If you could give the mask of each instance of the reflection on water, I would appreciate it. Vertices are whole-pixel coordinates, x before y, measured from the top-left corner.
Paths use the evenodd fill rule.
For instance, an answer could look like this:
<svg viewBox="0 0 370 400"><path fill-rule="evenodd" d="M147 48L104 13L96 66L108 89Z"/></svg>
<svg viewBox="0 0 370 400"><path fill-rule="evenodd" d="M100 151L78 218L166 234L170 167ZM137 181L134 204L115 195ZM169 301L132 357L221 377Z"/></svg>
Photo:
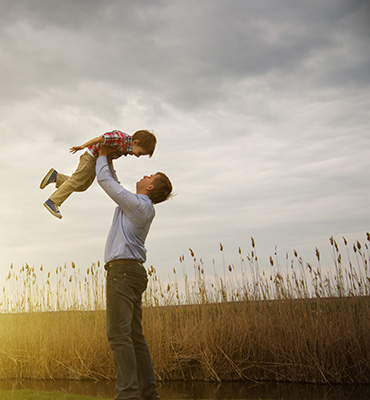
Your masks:
<svg viewBox="0 0 370 400"><path fill-rule="evenodd" d="M277 383L257 383L227 382L222 384L203 382L161 382L157 385L162 400L173 399L233 399L254 400L258 399L265 400L353 400L365 400L370 399L370 385L323 385L301 384ZM58 381L25 380L20 382L0 380L0 390L20 389L22 388L49 391L61 391L70 393L83 394L108 398L114 398L115 392L115 383L112 381L101 381L97 382L85 381L57 380Z"/></svg>

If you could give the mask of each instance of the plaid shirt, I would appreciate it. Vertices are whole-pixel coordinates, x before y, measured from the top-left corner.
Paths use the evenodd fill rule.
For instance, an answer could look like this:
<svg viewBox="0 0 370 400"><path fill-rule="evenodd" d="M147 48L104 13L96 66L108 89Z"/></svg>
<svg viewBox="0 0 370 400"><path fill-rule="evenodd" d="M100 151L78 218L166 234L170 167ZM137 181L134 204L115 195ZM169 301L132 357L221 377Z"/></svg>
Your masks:
<svg viewBox="0 0 370 400"><path fill-rule="evenodd" d="M113 130L115 131L105 133L103 136L105 141L104 140L104 144L112 147L117 149L114 153L109 154L108 158L112 159L116 159L122 156L122 155L126 156L132 149L132 137L125 133L118 130ZM97 145L92 145L88 147L89 152L95 157L97 157L99 153L99 144L95 144Z"/></svg>

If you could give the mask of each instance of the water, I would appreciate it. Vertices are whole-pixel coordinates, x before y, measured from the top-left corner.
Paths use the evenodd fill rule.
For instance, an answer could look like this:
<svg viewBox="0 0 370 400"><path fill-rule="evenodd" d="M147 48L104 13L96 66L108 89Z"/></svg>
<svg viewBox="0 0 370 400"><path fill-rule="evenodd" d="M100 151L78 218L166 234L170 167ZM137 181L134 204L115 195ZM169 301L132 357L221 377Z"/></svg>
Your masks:
<svg viewBox="0 0 370 400"><path fill-rule="evenodd" d="M324 385L277 383L273 382L269 383L257 383L228 382L220 384L205 382L194 382L173 381L169 382L159 382L158 389L162 399L204 399L213 400L218 399L267 400L365 400L370 399L370 385ZM12 381L0 381L0 390L21 389L32 389L46 391L59 391L105 397L113 399L115 394L115 383L112 381L98 381L100 382L61 380L54 381L30 380L24 380L20 382Z"/></svg>

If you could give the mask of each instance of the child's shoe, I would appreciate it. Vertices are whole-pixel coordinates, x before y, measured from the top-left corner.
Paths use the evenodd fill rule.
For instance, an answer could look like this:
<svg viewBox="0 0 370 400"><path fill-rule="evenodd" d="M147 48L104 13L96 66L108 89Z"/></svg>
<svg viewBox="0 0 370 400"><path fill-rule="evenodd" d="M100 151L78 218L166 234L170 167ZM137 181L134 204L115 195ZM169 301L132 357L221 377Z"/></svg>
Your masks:
<svg viewBox="0 0 370 400"><path fill-rule="evenodd" d="M45 176L41 182L40 187L42 189L44 189L48 184L52 183L56 183L57 176L57 172L55 169L51 168L47 174Z"/></svg>
<svg viewBox="0 0 370 400"><path fill-rule="evenodd" d="M59 207L49 199L43 204L51 214L60 219L62 218L62 216L59 210Z"/></svg>

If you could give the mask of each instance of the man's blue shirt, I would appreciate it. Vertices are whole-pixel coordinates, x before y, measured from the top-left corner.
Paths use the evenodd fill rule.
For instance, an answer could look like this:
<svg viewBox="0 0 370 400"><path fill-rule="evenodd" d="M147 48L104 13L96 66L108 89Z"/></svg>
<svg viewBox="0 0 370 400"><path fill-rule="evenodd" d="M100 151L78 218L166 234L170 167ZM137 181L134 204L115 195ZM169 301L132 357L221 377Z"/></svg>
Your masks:
<svg viewBox="0 0 370 400"><path fill-rule="evenodd" d="M117 259L135 259L144 263L146 260L146 254L145 241L149 231L151 223L155 215L155 211L152 202L148 196L143 194L135 194L129 191L119 184L118 180L111 164L108 164L106 157L101 156L97 159L96 168L96 172L97 180L99 184L118 206L115 211L111 227L108 236L105 249L105 263Z"/></svg>

